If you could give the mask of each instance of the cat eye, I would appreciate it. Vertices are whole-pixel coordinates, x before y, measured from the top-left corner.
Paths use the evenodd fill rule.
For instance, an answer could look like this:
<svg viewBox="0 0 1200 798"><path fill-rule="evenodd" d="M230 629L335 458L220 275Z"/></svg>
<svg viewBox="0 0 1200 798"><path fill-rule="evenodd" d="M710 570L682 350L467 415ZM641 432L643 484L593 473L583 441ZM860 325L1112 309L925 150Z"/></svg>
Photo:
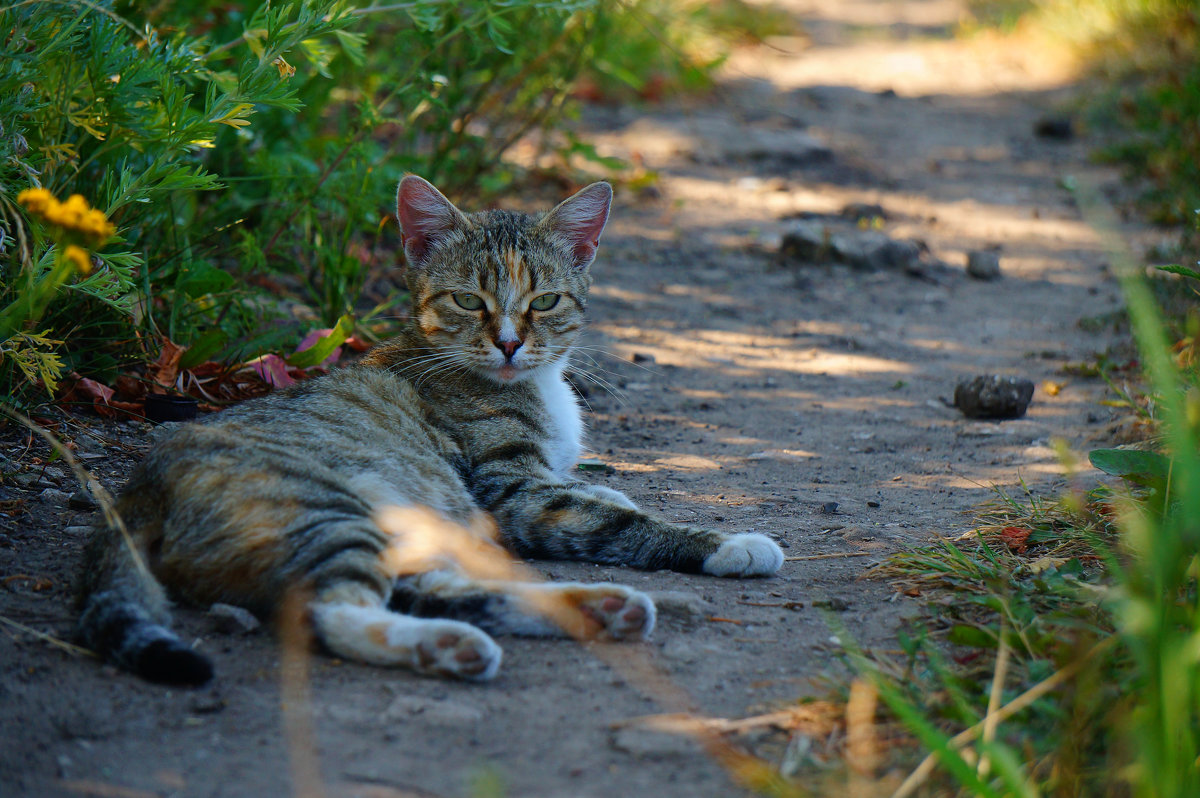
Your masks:
<svg viewBox="0 0 1200 798"><path fill-rule="evenodd" d="M550 293L546 293L534 298L530 303L530 308L534 310L545 311L554 307L558 302L560 298L558 294Z"/></svg>
<svg viewBox="0 0 1200 798"><path fill-rule="evenodd" d="M462 292L464 293L453 293L452 297L455 303L460 307L466 310L472 311L481 310L485 305L484 299L474 294Z"/></svg>

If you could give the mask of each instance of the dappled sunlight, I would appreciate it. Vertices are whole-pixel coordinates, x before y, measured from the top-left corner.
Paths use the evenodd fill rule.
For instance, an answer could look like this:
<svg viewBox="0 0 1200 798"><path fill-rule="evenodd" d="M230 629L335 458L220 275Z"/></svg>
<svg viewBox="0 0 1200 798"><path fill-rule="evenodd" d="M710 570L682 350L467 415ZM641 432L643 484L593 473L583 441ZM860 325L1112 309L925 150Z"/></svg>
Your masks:
<svg viewBox="0 0 1200 798"><path fill-rule="evenodd" d="M719 469L721 465L716 459L694 455L669 455L669 456L657 458L655 462L661 466L684 471L707 471Z"/></svg>
<svg viewBox="0 0 1200 798"><path fill-rule="evenodd" d="M731 373L750 370L850 376L877 374L908 374L914 371L913 365L901 361L868 355L833 352L809 346L799 349L794 339L778 337L769 334L707 329L691 329L676 333L663 329L601 323L594 327L616 339L643 341L650 345L623 345L640 352L650 352L659 364L699 369L715 369Z"/></svg>

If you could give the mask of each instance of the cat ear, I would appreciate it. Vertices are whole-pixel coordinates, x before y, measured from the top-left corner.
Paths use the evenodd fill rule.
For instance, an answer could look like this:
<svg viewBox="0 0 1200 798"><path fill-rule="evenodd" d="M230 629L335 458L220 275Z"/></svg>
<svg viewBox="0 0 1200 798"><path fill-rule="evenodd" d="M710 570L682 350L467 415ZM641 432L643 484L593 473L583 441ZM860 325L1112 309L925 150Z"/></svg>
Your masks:
<svg viewBox="0 0 1200 798"><path fill-rule="evenodd" d="M566 240L573 253L575 268L586 269L594 259L600 237L607 222L613 194L611 186L604 182L598 182L585 187L550 211L539 224L543 228L554 232Z"/></svg>
<svg viewBox="0 0 1200 798"><path fill-rule="evenodd" d="M424 261L432 247L447 234L469 224L463 214L429 182L418 176L409 174L400 181L397 193L397 217L400 226L405 254L410 266L419 266Z"/></svg>

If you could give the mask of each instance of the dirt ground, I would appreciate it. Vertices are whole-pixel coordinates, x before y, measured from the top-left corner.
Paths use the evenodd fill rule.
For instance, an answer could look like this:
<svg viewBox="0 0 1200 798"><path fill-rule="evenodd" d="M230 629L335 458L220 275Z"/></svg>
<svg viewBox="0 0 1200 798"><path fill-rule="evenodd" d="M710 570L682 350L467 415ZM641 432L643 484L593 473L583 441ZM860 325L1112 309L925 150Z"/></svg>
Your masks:
<svg viewBox="0 0 1200 798"><path fill-rule="evenodd" d="M668 106L590 109L581 124L602 150L639 160L662 176L654 194L621 193L596 266L588 368L598 379L581 378L590 406L591 448L614 472L593 476L668 519L776 536L790 558L775 579L744 581L560 563L535 564L550 578L621 581L659 596L661 623L647 644L614 647L509 638L500 675L486 686L448 683L316 657L298 691L281 696L281 654L268 632L229 633L199 610L179 612L179 626L217 663L218 681L200 691L153 687L6 625L0 631L0 794L7 796L466 796L726 796L742 794L716 763L687 739L619 725L628 718L683 709L735 719L826 692L820 677L845 672L828 612L862 645L889 650L922 601L860 576L886 554L971 529L973 508L991 497L991 485L1053 493L1063 482L1056 441L1079 453L1108 440L1110 419L1102 383L1064 375L1063 365L1086 360L1109 343L1083 320L1110 313L1121 304L1093 232L1083 224L1061 180L1098 169L1086 162L1089 141L1039 139L1034 124L1072 95L1065 77L1044 54L951 37L962 8L956 0L797 0L788 4L809 35L742 49L729 61L713 97ZM0 431L0 617L61 638L71 630L70 587L89 513L68 500L77 489L64 467L31 465L26 434ZM928 249L921 273L855 270L780 258L779 239L799 214L825 220L851 202L880 204L888 236L922 240ZM61 429L109 489L118 488L147 441L148 425L80 417ZM943 403L959 380L986 372L1024 376L1039 384L1027 417L1012 422L971 421ZM998 246L1003 277L992 282L973 279L963 270L967 251ZM735 739L747 749L778 762L787 736L766 732Z"/></svg>

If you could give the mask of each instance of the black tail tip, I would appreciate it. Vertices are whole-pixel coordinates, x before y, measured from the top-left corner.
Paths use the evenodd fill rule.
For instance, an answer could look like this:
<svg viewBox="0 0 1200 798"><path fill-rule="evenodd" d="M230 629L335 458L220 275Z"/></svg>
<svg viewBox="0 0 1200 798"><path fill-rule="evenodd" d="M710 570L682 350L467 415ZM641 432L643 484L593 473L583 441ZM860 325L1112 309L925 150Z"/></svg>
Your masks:
<svg viewBox="0 0 1200 798"><path fill-rule="evenodd" d="M138 676L155 683L180 686L200 686L211 680L214 674L213 666L208 659L175 640L157 640L147 646L139 653L135 670Z"/></svg>

